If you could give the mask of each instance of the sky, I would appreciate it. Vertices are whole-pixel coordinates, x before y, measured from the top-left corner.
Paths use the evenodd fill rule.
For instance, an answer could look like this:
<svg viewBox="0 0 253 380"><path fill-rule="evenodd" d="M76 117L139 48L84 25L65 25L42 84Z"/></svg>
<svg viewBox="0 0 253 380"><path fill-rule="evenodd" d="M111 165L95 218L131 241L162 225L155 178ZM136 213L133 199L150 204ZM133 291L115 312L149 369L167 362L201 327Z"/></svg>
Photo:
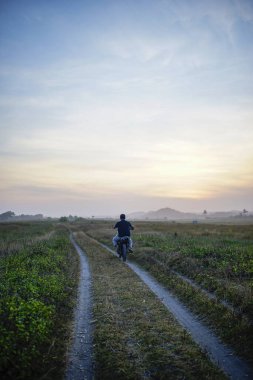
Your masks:
<svg viewBox="0 0 253 380"><path fill-rule="evenodd" d="M107 216L136 211L147 211L167 207L188 212L243 210L253 210L253 0L115 0L0 0L0 213L10 210L18 214L42 214L49 216L77 215L82 216Z"/></svg>

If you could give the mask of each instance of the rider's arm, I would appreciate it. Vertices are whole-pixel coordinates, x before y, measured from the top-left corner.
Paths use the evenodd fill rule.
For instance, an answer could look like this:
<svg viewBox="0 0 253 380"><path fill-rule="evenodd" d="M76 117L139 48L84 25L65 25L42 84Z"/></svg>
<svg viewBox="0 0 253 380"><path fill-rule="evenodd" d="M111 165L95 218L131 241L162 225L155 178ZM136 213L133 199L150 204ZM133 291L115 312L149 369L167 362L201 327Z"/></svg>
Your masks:
<svg viewBox="0 0 253 380"><path fill-rule="evenodd" d="M129 224L130 230L134 230L134 228L130 222Z"/></svg>

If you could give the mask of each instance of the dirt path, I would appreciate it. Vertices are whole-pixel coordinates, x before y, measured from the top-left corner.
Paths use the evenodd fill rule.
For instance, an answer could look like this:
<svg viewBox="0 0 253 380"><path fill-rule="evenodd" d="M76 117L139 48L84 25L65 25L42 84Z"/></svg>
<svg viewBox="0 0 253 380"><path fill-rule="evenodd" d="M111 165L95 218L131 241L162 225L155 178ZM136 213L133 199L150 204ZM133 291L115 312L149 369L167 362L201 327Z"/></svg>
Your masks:
<svg viewBox="0 0 253 380"><path fill-rule="evenodd" d="M135 264L127 261L127 264L156 295L160 300L184 328L189 331L193 338L204 351L206 351L212 361L228 375L231 380L248 379L253 378L252 372L245 362L235 356L231 349L221 343L211 330L205 326L183 305L166 289L162 286L151 276L145 271ZM94 375L93 366L94 368L92 346L92 331L91 322L92 316L91 312L92 308L91 291L91 276L88 261L85 254L71 236L71 240L80 258L80 279L78 295L78 301L75 316L75 327L73 345L69 357L69 362L66 374L66 380L79 380L83 379L91 380ZM105 245L98 243L103 247L116 256L115 252Z"/></svg>
<svg viewBox="0 0 253 380"><path fill-rule="evenodd" d="M230 348L229 348L222 343L220 341L211 330L201 323L196 316L195 316L165 288L159 284L156 280L145 271L135 264L130 262L125 263L140 277L157 296L170 312L172 312L180 324L189 331L196 343L205 351L206 351L212 361L220 368L233 380L253 378L253 374L251 368L242 360L237 357ZM101 245L116 256L115 252L102 243Z"/></svg>
<svg viewBox="0 0 253 380"><path fill-rule="evenodd" d="M68 365L66 373L66 380L89 380L93 379L93 363L92 340L92 327L91 323L92 317L91 281L91 277L88 260L81 248L77 245L72 236L70 238L80 258L80 276L78 292L78 299L75 312L74 331L74 336L71 351L69 355Z"/></svg>

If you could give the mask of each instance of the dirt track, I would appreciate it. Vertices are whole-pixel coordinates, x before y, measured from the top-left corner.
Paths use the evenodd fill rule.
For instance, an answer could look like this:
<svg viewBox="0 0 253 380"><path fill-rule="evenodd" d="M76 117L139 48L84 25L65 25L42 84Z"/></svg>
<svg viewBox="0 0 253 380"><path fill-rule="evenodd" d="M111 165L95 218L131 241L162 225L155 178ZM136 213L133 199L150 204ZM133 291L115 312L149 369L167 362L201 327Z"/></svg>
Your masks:
<svg viewBox="0 0 253 380"><path fill-rule="evenodd" d="M146 272L133 263L128 263L128 266L137 273L140 277L158 297L167 308L175 316L178 321L185 329L189 331L194 341L205 351L206 351L211 360L228 375L232 379L238 379L249 378L250 373L250 369L243 361L236 357L230 349L221 343L217 337L205 326L188 310L166 289L162 287L159 283Z"/></svg>
<svg viewBox="0 0 253 380"><path fill-rule="evenodd" d="M92 317L92 307L91 284L91 276L88 261L82 249L77 245L72 236L70 237L71 241L75 248L80 258L80 276L78 292L78 300L75 311L74 332L73 342L71 351L69 354L69 358L68 367L66 373L66 380L89 380L93 379L93 363L92 340L92 327L91 323Z"/></svg>
<svg viewBox="0 0 253 380"><path fill-rule="evenodd" d="M220 368L233 380L253 378L252 371L246 363L240 359L226 346L218 339L212 331L205 326L183 305L166 289L161 285L145 271L133 263L127 262L127 264L157 296L166 307L175 317L182 326L191 334L193 339L209 356L212 361ZM69 367L67 371L67 380L92 379L93 375L92 347L91 310L91 297L90 293L91 277L88 266L88 262L83 251L80 248L72 238L72 241L80 257L81 269L81 277L79 291L79 302L77 306L75 325L75 338L73 344L73 348L70 357ZM102 247L115 255L115 252L101 243Z"/></svg>

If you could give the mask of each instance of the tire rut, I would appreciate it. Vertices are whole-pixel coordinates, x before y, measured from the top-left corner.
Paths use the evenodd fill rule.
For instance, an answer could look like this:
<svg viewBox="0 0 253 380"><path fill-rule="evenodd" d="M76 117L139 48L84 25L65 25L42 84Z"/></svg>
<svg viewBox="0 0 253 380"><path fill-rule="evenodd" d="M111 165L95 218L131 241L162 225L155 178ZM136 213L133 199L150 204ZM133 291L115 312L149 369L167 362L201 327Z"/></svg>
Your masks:
<svg viewBox="0 0 253 380"><path fill-rule="evenodd" d="M91 275L88 260L84 252L75 241L71 234L70 239L80 258L80 278L79 282L77 303L75 311L74 328L74 335L71 349L68 356L68 363L65 378L67 380L92 380L94 377L93 351L92 346L93 343L92 338L92 306L91 283Z"/></svg>
<svg viewBox="0 0 253 380"><path fill-rule="evenodd" d="M216 335L210 329L200 322L198 317L191 312L168 290L161 285L147 272L132 262L125 262L142 280L153 292L186 330L190 333L193 339L209 357L213 363L219 367L232 380L247 379L253 378L253 371L246 362L236 356L231 348L222 343ZM117 257L116 253L107 246L97 241L102 247L106 249Z"/></svg>

